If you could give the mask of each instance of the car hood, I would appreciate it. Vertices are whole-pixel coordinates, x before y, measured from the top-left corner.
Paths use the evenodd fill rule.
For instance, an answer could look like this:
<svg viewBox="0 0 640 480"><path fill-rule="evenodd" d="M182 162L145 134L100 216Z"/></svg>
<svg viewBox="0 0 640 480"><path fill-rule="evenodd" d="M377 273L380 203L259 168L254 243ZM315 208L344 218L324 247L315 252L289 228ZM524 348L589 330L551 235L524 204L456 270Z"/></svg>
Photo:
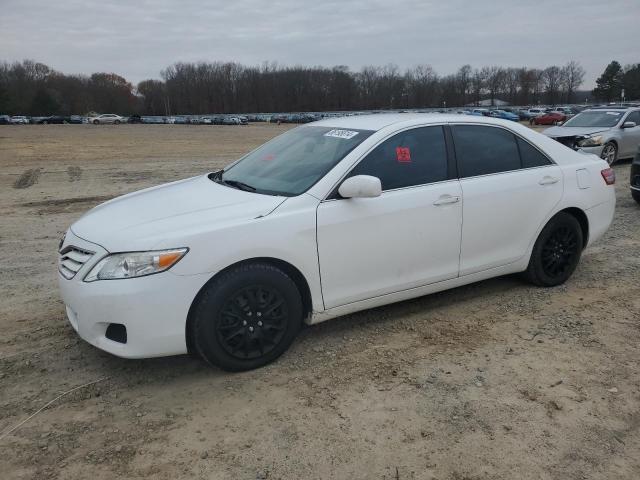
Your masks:
<svg viewBox="0 0 640 480"><path fill-rule="evenodd" d="M144 250L187 246L180 242L192 233L198 233L207 228L216 229L226 225L249 220L269 214L287 198L283 197L258 194L239 190L213 182L206 175L192 178L150 188L115 198L92 209L71 226L73 233L81 238L100 245L110 252Z"/></svg>
<svg viewBox="0 0 640 480"><path fill-rule="evenodd" d="M597 133L609 130L609 128L605 127L577 127L555 126L544 130L543 134L553 138L565 137L582 136L586 136Z"/></svg>

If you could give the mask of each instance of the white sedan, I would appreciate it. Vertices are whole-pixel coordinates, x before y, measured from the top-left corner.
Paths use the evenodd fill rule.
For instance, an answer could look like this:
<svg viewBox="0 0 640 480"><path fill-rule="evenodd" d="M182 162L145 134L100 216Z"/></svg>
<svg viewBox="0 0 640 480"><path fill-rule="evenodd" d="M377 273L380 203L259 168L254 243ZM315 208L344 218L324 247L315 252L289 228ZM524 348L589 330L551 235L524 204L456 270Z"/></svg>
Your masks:
<svg viewBox="0 0 640 480"><path fill-rule="evenodd" d="M614 173L605 162L594 155L580 154L517 123L497 119L454 115L381 114L324 120L289 130L220 171L128 194L95 207L70 227L59 247L59 285L70 323L84 340L120 357L140 358L193 352L228 371L256 368L276 359L288 348L304 322L312 324L345 314L419 296L502 275L521 272L535 285L550 287L565 282L575 270L583 249L602 236L612 221L615 206Z"/></svg>
<svg viewBox="0 0 640 480"><path fill-rule="evenodd" d="M96 125L101 124L119 124L125 122L125 118L115 114L103 114L93 117L88 118L89 123Z"/></svg>

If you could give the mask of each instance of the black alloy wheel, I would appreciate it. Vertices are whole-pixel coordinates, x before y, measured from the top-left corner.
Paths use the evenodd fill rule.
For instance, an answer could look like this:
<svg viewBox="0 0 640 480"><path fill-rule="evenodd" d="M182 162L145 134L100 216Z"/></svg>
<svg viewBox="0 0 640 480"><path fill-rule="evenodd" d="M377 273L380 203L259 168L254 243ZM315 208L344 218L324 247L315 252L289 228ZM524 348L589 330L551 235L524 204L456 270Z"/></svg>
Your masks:
<svg viewBox="0 0 640 480"><path fill-rule="evenodd" d="M579 262L584 244L584 236L582 228L576 217L567 212L558 212L543 228L534 245L525 276L530 282L538 286L549 287L562 284L572 275Z"/></svg>
<svg viewBox="0 0 640 480"><path fill-rule="evenodd" d="M216 328L218 340L223 349L231 356L240 359L254 359L265 355L273 350L283 338L288 321L289 312L283 296L276 290L267 286L259 285L252 285L241 290L227 300L220 312L220 318Z"/></svg>
<svg viewBox="0 0 640 480"><path fill-rule="evenodd" d="M303 301L298 286L286 272L269 263L251 263L232 267L216 276L206 285L195 300L190 313L190 345L208 363L229 371L242 371L257 368L275 360L288 349L302 326L303 314Z"/></svg>
<svg viewBox="0 0 640 480"><path fill-rule="evenodd" d="M558 278L564 276L568 270L573 264L576 257L579 253L578 239L575 231L566 226L562 226L553 231L542 248L541 260L544 272L551 278Z"/></svg>

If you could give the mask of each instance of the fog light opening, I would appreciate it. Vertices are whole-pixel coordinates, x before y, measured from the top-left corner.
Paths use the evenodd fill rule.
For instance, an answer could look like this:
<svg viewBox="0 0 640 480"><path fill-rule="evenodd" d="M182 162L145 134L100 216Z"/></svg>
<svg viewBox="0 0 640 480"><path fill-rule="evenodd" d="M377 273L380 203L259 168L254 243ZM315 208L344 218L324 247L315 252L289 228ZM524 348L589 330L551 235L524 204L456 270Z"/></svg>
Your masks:
<svg viewBox="0 0 640 480"><path fill-rule="evenodd" d="M107 328L105 335L110 340L120 343L127 344L127 332L126 328L123 324L111 323Z"/></svg>

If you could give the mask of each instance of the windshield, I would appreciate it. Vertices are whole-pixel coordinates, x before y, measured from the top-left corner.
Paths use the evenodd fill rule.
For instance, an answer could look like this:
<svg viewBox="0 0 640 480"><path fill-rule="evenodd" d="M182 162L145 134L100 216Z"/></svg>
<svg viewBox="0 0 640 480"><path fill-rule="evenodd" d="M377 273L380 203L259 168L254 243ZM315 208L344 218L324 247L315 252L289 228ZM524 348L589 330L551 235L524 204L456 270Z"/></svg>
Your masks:
<svg viewBox="0 0 640 480"><path fill-rule="evenodd" d="M258 148L230 167L211 178L215 181L239 189L274 195L295 196L304 192L312 186L359 144L373 133L373 131L313 126L304 126L290 130Z"/></svg>
<svg viewBox="0 0 640 480"><path fill-rule="evenodd" d="M604 111L591 111L579 113L564 124L565 127L612 127L616 125L623 115L623 112L615 111Z"/></svg>

